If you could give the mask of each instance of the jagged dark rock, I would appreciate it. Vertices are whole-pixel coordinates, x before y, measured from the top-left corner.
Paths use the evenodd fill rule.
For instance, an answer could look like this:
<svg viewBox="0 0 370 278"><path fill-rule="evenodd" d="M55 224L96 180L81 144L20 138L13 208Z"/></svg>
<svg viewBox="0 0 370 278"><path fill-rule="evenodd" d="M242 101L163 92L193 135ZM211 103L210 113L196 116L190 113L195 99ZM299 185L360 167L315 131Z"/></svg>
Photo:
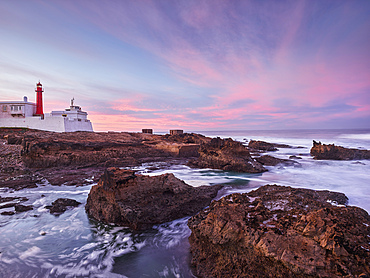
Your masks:
<svg viewBox="0 0 370 278"><path fill-rule="evenodd" d="M10 208L14 207L14 211L4 211L0 213L3 215L12 215L16 213L14 212L21 212L31 210L34 208L31 206L26 206L19 203L22 202L28 201L28 198L24 197L1 197L0 195L0 209ZM16 201L17 202L12 202L12 201Z"/></svg>
<svg viewBox="0 0 370 278"><path fill-rule="evenodd" d="M192 167L205 168L219 169L227 171L243 172L252 173L259 173L267 171L259 162L252 158L247 148L240 142L233 141L232 139L222 139L218 137L212 139L209 143L201 145L199 152L199 158L195 159L189 161L188 165Z"/></svg>
<svg viewBox="0 0 370 278"><path fill-rule="evenodd" d="M30 210L33 210L33 206L31 205L26 206L28 205L16 204L14 205L15 211L16 212L18 213L28 211Z"/></svg>
<svg viewBox="0 0 370 278"><path fill-rule="evenodd" d="M303 159L300 157L295 155L291 155L290 157L289 155L289 159Z"/></svg>
<svg viewBox="0 0 370 278"><path fill-rule="evenodd" d="M98 184L92 187L87 200L86 209L89 216L106 223L114 223L118 225L130 227L135 230L145 230L155 225L195 214L210 203L212 199L216 196L220 186L209 186L193 187L176 178L173 174L166 174L158 176L153 176L137 175L134 171L121 169L112 167L107 169L100 179Z"/></svg>
<svg viewBox="0 0 370 278"><path fill-rule="evenodd" d="M277 148L292 148L291 146L284 144L271 143L263 141L257 140L250 140L248 144L248 148L252 151L252 150L254 151L258 150L259 151L275 151L279 149Z"/></svg>
<svg viewBox="0 0 370 278"><path fill-rule="evenodd" d="M13 211L5 211L1 212L1 215L13 215L16 213Z"/></svg>
<svg viewBox="0 0 370 278"><path fill-rule="evenodd" d="M370 150L364 150L349 148L345 148L340 146L336 146L333 144L323 144L314 140L313 142L313 146L310 151L311 156L315 159L322 160L353 160L370 159Z"/></svg>
<svg viewBox="0 0 370 278"><path fill-rule="evenodd" d="M268 155L263 155L265 156L255 157L255 160L262 164L262 165L269 166L275 166L279 164L285 165L288 166L300 166L300 163L297 162L293 160L287 159L282 159L278 158Z"/></svg>
<svg viewBox="0 0 370 278"><path fill-rule="evenodd" d="M24 197L1 197L0 195L0 203L13 201L15 200L19 200L17 201L23 202L28 200L28 198Z"/></svg>
<svg viewBox="0 0 370 278"><path fill-rule="evenodd" d="M4 138L5 139L7 140L7 144L12 145L21 145L23 140L23 136L11 134L7 134L9 135L5 135Z"/></svg>
<svg viewBox="0 0 370 278"><path fill-rule="evenodd" d="M80 205L81 203L73 199L65 198L60 198L52 202L52 206L46 206L46 208L50 210L50 213L55 214L61 214L65 212L68 208L72 207L76 207Z"/></svg>
<svg viewBox="0 0 370 278"><path fill-rule="evenodd" d="M194 274L200 277L336 277L365 277L370 271L370 247L368 235L370 234L370 218L367 212L359 208L345 205L348 199L344 194L327 191L318 191L272 185L267 185L247 194L236 193L225 197L217 201L213 201L209 207L191 218L188 223L192 233L189 239L191 245L192 261L195 270Z"/></svg>
<svg viewBox="0 0 370 278"><path fill-rule="evenodd" d="M274 144L262 141L252 140L250 140L248 144L248 148L251 150L271 151L276 151L277 149L274 145Z"/></svg>

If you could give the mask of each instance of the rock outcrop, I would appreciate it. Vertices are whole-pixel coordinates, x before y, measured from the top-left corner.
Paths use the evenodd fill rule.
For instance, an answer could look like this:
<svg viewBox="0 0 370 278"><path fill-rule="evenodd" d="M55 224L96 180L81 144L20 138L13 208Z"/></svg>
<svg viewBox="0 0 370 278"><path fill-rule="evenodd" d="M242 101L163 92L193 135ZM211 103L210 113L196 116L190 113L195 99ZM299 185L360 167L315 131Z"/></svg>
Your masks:
<svg viewBox="0 0 370 278"><path fill-rule="evenodd" d="M15 210L15 212L23 212L31 210L33 210L33 206L31 205L25 205L19 204L15 204L14 208Z"/></svg>
<svg viewBox="0 0 370 278"><path fill-rule="evenodd" d="M176 178L173 174L166 174L158 176L152 176L138 175L133 171L111 167L106 170L100 179L98 184L92 187L87 200L86 209L88 215L100 221L129 227L135 230L142 230L150 228L154 225L193 215L209 204L216 195L221 186L209 186L193 187Z"/></svg>
<svg viewBox="0 0 370 278"><path fill-rule="evenodd" d="M189 157L198 156L197 151L200 143L211 140L201 135L193 134L188 134L172 136L168 135L167 136L139 133L115 132L102 133L82 132L64 133L40 132L29 132L22 135L22 156L25 167L36 168L63 167L76 165L81 166L99 165L104 167L111 166L134 166L144 162L157 161L162 161L167 158L180 157Z"/></svg>
<svg viewBox="0 0 370 278"><path fill-rule="evenodd" d="M262 165L269 166L275 166L279 164L287 166L301 166L301 164L293 160L289 159L282 159L278 158L268 155L262 155L264 156L255 157L255 160L262 164Z"/></svg>
<svg viewBox="0 0 370 278"><path fill-rule="evenodd" d="M171 142L177 143L190 144L198 144L198 145L202 144L206 144L210 142L211 140L211 138L200 134L192 133L185 133L181 134L175 134L173 135L167 134L163 136L164 140Z"/></svg>
<svg viewBox="0 0 370 278"><path fill-rule="evenodd" d="M6 139L0 139L0 187L7 187L18 190L27 187L36 187L35 183L33 182L31 177L25 177L24 172L24 167L23 162L21 156L21 145L9 144L7 140L9 137L5 134ZM0 130L0 138L3 137ZM9 135L13 136L12 134Z"/></svg>
<svg viewBox="0 0 370 278"><path fill-rule="evenodd" d="M200 146L199 144L187 143L186 144L182 143L176 143L162 142L164 143L159 143L155 146L156 148L161 150L166 151L172 154L176 157L196 157L200 156L198 151Z"/></svg>
<svg viewBox="0 0 370 278"><path fill-rule="evenodd" d="M7 140L7 144L10 145L21 145L22 143L23 137L19 135L9 134L4 136L4 139Z"/></svg>
<svg viewBox="0 0 370 278"><path fill-rule="evenodd" d="M68 208L76 207L80 205L81 203L73 199L65 198L60 198L52 202L52 206L46 206L45 208L49 209L50 213L57 215L64 213Z"/></svg>
<svg viewBox="0 0 370 278"><path fill-rule="evenodd" d="M66 133L60 134L43 132L42 133L32 134L25 135L22 144L22 156L25 167L38 168L63 167L76 165L80 166L132 166L147 160L162 160L166 157L170 157L172 155L156 148L142 140L155 135L143 134L117 133L107 133L103 134L99 133L83 132Z"/></svg>
<svg viewBox="0 0 370 278"><path fill-rule="evenodd" d="M310 151L311 156L315 159L322 160L353 160L370 159L370 150L364 150L349 148L345 148L340 146L336 146L333 144L323 144L320 142L313 141L313 146Z"/></svg>
<svg viewBox="0 0 370 278"><path fill-rule="evenodd" d="M192 167L205 168L220 169L226 171L244 172L251 173L259 173L267 171L259 162L252 158L247 148L240 142L234 141L231 139L222 139L218 137L212 139L209 143L201 145L199 152L199 157L195 159L189 161L188 165Z"/></svg>
<svg viewBox="0 0 370 278"><path fill-rule="evenodd" d="M369 277L370 269L370 246L369 242L370 228L370 218L367 212L357 207L346 206L347 199L344 194L325 191L317 191L305 189L298 189L273 185L267 185L247 194L236 193L225 197L217 201L213 201L209 207L191 218L188 223L192 233L189 239L191 245L192 263L195 268L195 274L201 277Z"/></svg>
<svg viewBox="0 0 370 278"><path fill-rule="evenodd" d="M255 140L250 140L248 144L248 148L252 151L275 151L279 149L277 148L292 148L291 146L284 144L271 143L263 141Z"/></svg>
<svg viewBox="0 0 370 278"><path fill-rule="evenodd" d="M208 142L212 139L198 134L160 135L138 133L116 132L95 133L88 132L59 133L22 129L0 129L0 187L12 188L16 190L33 187L49 182L53 185L71 185L78 186L98 181L97 178L103 173L105 168L113 166L118 167L130 167L139 165L148 162L163 161L182 163L190 157L199 157L198 149L200 144Z"/></svg>
<svg viewBox="0 0 370 278"><path fill-rule="evenodd" d="M9 210L3 211L0 213L3 215L12 215L16 213L14 212L21 212L31 210L34 208L30 205L28 206L20 204L22 202L28 201L28 198L24 197L1 197L0 195L0 210L14 207L14 211L7 211Z"/></svg>

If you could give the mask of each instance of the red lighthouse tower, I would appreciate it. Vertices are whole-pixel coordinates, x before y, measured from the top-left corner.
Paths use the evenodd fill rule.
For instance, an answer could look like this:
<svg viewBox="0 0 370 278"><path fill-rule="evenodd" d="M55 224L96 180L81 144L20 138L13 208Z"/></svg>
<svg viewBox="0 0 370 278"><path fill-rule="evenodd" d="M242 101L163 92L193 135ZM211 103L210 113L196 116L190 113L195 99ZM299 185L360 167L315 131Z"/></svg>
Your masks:
<svg viewBox="0 0 370 278"><path fill-rule="evenodd" d="M36 98L36 111L35 115L38 116L42 116L44 115L43 110L43 105L42 94L43 92L42 85L39 81L39 83L37 83L37 87L35 91L37 93Z"/></svg>

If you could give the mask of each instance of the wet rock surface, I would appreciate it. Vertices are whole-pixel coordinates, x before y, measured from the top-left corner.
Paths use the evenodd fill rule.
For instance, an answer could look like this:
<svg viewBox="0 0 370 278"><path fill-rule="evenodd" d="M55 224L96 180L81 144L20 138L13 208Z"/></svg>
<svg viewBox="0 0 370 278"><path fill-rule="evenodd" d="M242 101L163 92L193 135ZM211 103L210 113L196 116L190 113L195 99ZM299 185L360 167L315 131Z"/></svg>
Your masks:
<svg viewBox="0 0 370 278"><path fill-rule="evenodd" d="M11 215L15 214L15 212L22 212L30 210L34 209L33 208L33 207L29 205L29 206L24 205L20 204L20 203L28 201L29 200L25 197L1 197L0 195L0 210L2 210L1 213L3 215ZM5 210L9 208L14 208L14 211L12 210Z"/></svg>
<svg viewBox="0 0 370 278"><path fill-rule="evenodd" d="M278 158L268 155L262 155L264 156L256 157L254 159L263 165L270 166L275 166L279 164L281 164L287 166L300 166L300 163L290 159L282 159Z"/></svg>
<svg viewBox="0 0 370 278"><path fill-rule="evenodd" d="M290 157L289 155L289 159L301 159L303 158L295 155L291 155Z"/></svg>
<svg viewBox="0 0 370 278"><path fill-rule="evenodd" d="M31 210L33 210L33 206L31 205L25 205L19 204L15 204L14 208L15 210L15 212L23 212Z"/></svg>
<svg viewBox="0 0 370 278"><path fill-rule="evenodd" d="M323 144L320 142L313 141L313 146L310 151L311 156L315 159L322 160L355 160L370 159L370 150L362 150L358 149L346 148L340 146L336 146L333 144Z"/></svg>
<svg viewBox="0 0 370 278"><path fill-rule="evenodd" d="M68 208L76 207L80 205L81 203L73 199L65 198L60 198L52 202L52 206L46 206L45 208L49 209L50 213L57 215L64 213Z"/></svg>
<svg viewBox="0 0 370 278"><path fill-rule="evenodd" d="M248 144L248 148L252 151L257 151L255 150L264 151L275 151L279 149L277 148L293 148L290 146L285 144L281 144L271 143L263 141L257 140L250 140Z"/></svg>
<svg viewBox="0 0 370 278"><path fill-rule="evenodd" d="M150 228L154 225L193 215L209 204L216 195L221 186L209 186L193 187L176 178L173 174L166 174L158 176L152 176L138 175L133 171L112 167L107 169L101 178L98 184L92 187L87 200L86 209L89 216L106 223L113 223L118 225L130 227L135 230L144 230Z"/></svg>
<svg viewBox="0 0 370 278"><path fill-rule="evenodd" d="M189 161L188 165L192 167L205 168L219 169L227 171L243 172L252 173L259 173L267 171L259 162L252 158L247 148L240 142L233 141L232 139L222 139L218 137L212 139L209 143L201 145L199 152L199 157L195 159Z"/></svg>
<svg viewBox="0 0 370 278"><path fill-rule="evenodd" d="M217 201L213 201L209 207L191 218L188 223L192 233L189 239L191 245L192 261L194 268L194 273L200 277L368 277L370 270L370 246L369 242L370 228L370 218L367 212L357 207L346 206L347 199L345 194L327 191L318 191L271 185L267 185L247 194L236 193L225 197Z"/></svg>

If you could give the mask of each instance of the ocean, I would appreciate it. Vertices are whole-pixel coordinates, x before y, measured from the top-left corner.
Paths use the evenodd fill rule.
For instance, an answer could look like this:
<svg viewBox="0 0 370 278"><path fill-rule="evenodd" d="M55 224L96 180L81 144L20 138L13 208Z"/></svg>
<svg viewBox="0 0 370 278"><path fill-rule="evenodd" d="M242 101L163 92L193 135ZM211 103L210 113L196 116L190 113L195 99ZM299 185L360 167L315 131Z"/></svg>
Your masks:
<svg viewBox="0 0 370 278"><path fill-rule="evenodd" d="M13 192L1 188L1 197L20 196L30 199L24 204L32 204L35 210L9 216L0 215L0 277L134 277L194 277L191 273L188 237L190 233L187 223L188 218L184 218L156 226L146 232L132 232L126 228L107 225L87 218L84 207L91 185L82 187L64 186L51 186L46 180L43 185L36 188ZM261 174L246 174L207 169L192 169L183 165L168 165L164 163L148 163L136 168L141 174L154 175L171 173L193 186L223 184L217 198L236 192L248 192L266 184L275 184L320 190L331 190L345 193L349 199L349 205L358 206L370 212L370 161L333 161L313 160L309 153L313 140L328 144L334 144L351 148L370 149L370 129L363 130L305 130L251 131L220 131L196 132L212 137L230 138L247 143L250 139L290 145L297 148L283 148L268 154L281 158L288 158L293 155L302 158L297 160L301 166L276 166L266 167L269 171ZM61 197L74 199L82 203L79 207L69 210L57 217L50 214L44 206ZM157 166L157 170L152 170L153 166Z"/></svg>

